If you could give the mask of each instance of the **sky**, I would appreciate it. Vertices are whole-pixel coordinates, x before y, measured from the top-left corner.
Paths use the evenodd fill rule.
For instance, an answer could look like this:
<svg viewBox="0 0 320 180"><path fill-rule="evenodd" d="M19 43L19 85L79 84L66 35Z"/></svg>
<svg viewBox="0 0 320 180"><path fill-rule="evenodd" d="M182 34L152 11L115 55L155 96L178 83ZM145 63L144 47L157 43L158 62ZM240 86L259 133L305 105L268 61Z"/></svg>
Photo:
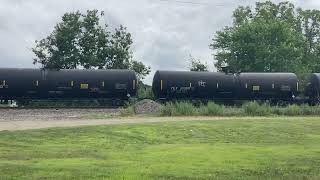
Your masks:
<svg viewBox="0 0 320 180"><path fill-rule="evenodd" d="M78 10L83 11L90 9L97 9L105 12L104 21L112 28L118 27L121 24L125 26L132 35L133 41L133 45L132 49L135 60L139 60L151 67L152 71L143 82L150 84L155 70L188 70L190 65L189 58L190 55L209 65L211 71L215 71L214 62L213 51L208 48L216 32L232 24L232 11L237 7L241 5L254 7L255 0L54 0L0 0L0 67L36 68L40 65L33 65L33 58L35 57L31 50L35 45L34 41L44 38L52 32L56 24L61 21L61 17L64 13ZM295 5L306 9L320 9L320 0L291 0ZM274 2L279 2L279 0L274 0Z"/></svg>

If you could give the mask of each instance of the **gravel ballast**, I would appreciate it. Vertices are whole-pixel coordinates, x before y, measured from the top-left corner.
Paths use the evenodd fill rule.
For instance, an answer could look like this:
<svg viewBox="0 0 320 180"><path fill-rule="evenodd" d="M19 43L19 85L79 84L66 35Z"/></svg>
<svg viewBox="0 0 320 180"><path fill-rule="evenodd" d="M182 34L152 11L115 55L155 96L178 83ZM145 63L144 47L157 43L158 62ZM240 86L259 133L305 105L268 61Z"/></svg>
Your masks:
<svg viewBox="0 0 320 180"><path fill-rule="evenodd" d="M159 112L162 106L162 105L152 100L148 99L144 99L144 100L137 102L134 106L136 114L155 114Z"/></svg>

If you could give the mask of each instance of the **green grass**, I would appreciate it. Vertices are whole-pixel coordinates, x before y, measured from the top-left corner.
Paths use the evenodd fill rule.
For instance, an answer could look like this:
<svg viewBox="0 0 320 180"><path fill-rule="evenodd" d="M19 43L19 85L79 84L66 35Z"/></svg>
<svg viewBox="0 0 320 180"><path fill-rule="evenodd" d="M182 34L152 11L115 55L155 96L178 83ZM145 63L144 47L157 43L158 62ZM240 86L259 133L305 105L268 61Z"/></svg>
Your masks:
<svg viewBox="0 0 320 180"><path fill-rule="evenodd" d="M159 116L280 116L320 116L320 106L310 106L305 104L303 105L295 105L295 104L282 107L283 106L272 106L269 104L264 103L260 104L254 101L251 102L248 102L242 105L241 107L231 106L218 105L213 102L209 102L207 105L202 104L198 106L196 106L189 102L170 102L164 105L160 110Z"/></svg>
<svg viewBox="0 0 320 180"><path fill-rule="evenodd" d="M73 128L63 128L9 132L7 131L0 132L0 179L139 179L244 179L291 179L295 180L306 179L320 179L320 118L314 117L303 118L275 117L264 118L230 118L233 120L217 121L206 121L176 122L142 125L121 125Z"/></svg>

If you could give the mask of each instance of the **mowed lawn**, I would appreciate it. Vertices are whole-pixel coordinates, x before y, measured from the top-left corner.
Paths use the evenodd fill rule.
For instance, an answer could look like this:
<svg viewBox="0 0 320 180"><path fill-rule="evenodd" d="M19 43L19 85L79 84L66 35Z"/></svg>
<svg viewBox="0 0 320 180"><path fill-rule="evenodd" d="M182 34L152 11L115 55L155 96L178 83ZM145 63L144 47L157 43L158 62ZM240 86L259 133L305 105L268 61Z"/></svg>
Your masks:
<svg viewBox="0 0 320 180"><path fill-rule="evenodd" d="M0 179L139 179L223 179L294 179L298 180L305 179L320 179L320 118L311 117L299 118L276 117L267 119L255 118L212 121L173 122L138 125L118 125L94 127L68 128L61 128L10 132L6 131L0 132Z"/></svg>

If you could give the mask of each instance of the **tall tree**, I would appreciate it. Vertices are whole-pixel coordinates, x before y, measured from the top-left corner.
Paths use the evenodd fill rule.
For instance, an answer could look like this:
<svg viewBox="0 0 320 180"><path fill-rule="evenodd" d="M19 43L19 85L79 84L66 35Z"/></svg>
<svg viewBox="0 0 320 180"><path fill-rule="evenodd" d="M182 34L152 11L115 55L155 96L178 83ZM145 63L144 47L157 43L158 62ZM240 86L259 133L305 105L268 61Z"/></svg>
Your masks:
<svg viewBox="0 0 320 180"><path fill-rule="evenodd" d="M104 12L100 12L97 10L89 10L85 13L81 13L80 11L67 13L62 16L62 21L56 25L53 32L47 37L39 41L36 41L36 45L32 50L36 56L34 60L34 64L41 64L43 68L50 69L74 69L81 67L88 69L131 69L137 72L137 73L141 80L146 75L150 73L150 67L145 66L143 63L133 60L131 48L133 42L130 34L125 27L121 26L110 32L107 24L102 23L101 19L104 15Z"/></svg>
<svg viewBox="0 0 320 180"><path fill-rule="evenodd" d="M318 10L303 10L299 8L298 10L299 14L299 15L298 19L300 24L301 30L304 36L304 63L311 71L316 72L320 72L320 11Z"/></svg>
<svg viewBox="0 0 320 180"><path fill-rule="evenodd" d="M320 11L314 10L310 11L308 10L296 9L294 5L288 2L282 2L276 5L270 1L265 2L257 2L255 8L245 7L240 7L235 10L233 14L233 26L229 27L225 27L222 31L217 32L210 47L214 52L215 59L217 60L215 65L220 71L223 64L227 64L235 71L258 71L265 72L288 71L299 73L314 71L320 71L319 61L320 55L319 41L320 37L319 30Z"/></svg>

